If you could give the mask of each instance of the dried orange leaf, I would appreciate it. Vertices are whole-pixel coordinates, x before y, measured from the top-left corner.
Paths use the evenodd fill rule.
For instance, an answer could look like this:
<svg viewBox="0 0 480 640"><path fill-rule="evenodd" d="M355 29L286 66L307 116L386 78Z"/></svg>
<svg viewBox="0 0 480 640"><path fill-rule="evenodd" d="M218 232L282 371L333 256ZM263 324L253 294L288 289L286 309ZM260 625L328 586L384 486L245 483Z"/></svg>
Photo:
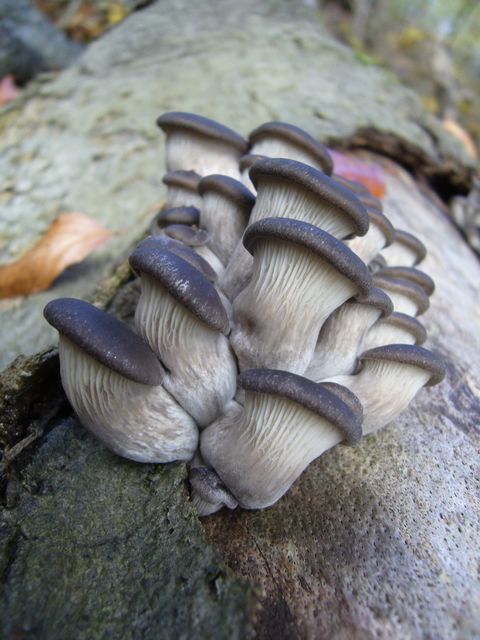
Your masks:
<svg viewBox="0 0 480 640"><path fill-rule="evenodd" d="M334 170L337 174L360 183L367 187L372 195L378 198L384 197L385 191L385 182L382 167L373 163L364 161L333 150L329 150L334 160Z"/></svg>
<svg viewBox="0 0 480 640"><path fill-rule="evenodd" d="M67 267L81 261L96 248L108 240L112 233L97 221L82 213L65 213L56 218L43 237L26 253L18 260L0 268L0 298L7 298L19 295L24 295L47 289L59 274L63 272Z"/></svg>

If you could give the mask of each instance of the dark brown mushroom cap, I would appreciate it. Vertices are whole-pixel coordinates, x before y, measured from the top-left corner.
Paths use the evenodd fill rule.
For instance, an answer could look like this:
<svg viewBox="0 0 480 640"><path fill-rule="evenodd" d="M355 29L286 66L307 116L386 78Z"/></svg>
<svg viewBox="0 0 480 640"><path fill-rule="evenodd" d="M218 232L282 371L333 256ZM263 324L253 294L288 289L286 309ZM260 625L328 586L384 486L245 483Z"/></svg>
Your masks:
<svg viewBox="0 0 480 640"><path fill-rule="evenodd" d="M242 172L247 169L248 169L257 161L266 157L266 156L258 154L245 154L240 158L239 163L239 167Z"/></svg>
<svg viewBox="0 0 480 640"><path fill-rule="evenodd" d="M406 280L410 281L422 288L428 296L432 295L435 288L435 284L431 277L424 272L415 268L398 266L389 267L385 266L377 271L376 275Z"/></svg>
<svg viewBox="0 0 480 640"><path fill-rule="evenodd" d="M363 304L370 305L381 311L382 317L388 317L393 311L393 304L389 296L381 289L377 287L373 287L367 296L356 296L352 301Z"/></svg>
<svg viewBox="0 0 480 640"><path fill-rule="evenodd" d="M308 249L320 258L327 262L344 276L352 281L358 287L360 296L368 296L372 288L372 278L364 262L342 242L315 226L305 222L287 218L264 218L247 227L243 237L243 245L253 256L255 244L262 239L275 239L296 244Z"/></svg>
<svg viewBox="0 0 480 640"><path fill-rule="evenodd" d="M148 238L139 244L130 257L130 264L136 272L145 273L151 277L163 287L181 304L200 320L210 327L225 334L229 333L229 322L227 313L215 288L202 273L182 258L158 245L153 245Z"/></svg>
<svg viewBox="0 0 480 640"><path fill-rule="evenodd" d="M363 184L359 182L345 177L339 174L332 174L331 178L343 186L350 189L352 191L357 195L370 195L368 188Z"/></svg>
<svg viewBox="0 0 480 640"><path fill-rule="evenodd" d="M183 170L174 171L168 172L163 176L162 180L165 185L181 188L192 192L196 192L201 176L193 171Z"/></svg>
<svg viewBox="0 0 480 640"><path fill-rule="evenodd" d="M238 385L248 391L272 395L287 398L326 419L343 432L346 440L352 445L361 440L362 430L361 426L362 414L352 410L353 404L350 406L340 399L340 394L331 391L319 384L301 376L286 371L266 369L251 369L242 372L237 379Z"/></svg>
<svg viewBox="0 0 480 640"><path fill-rule="evenodd" d="M157 125L168 134L170 131L185 129L201 135L207 138L212 138L235 148L242 153L245 153L247 146L246 140L236 132L228 127L206 117L186 112L167 112L157 118Z"/></svg>
<svg viewBox="0 0 480 640"><path fill-rule="evenodd" d="M429 299L424 290L412 281L378 274L378 272L373 275L373 282L374 286L393 293L401 294L406 296L416 304L418 308L417 314L420 315L426 311L429 307Z"/></svg>
<svg viewBox="0 0 480 640"><path fill-rule="evenodd" d="M432 386L437 384L442 381L445 375L445 365L441 359L430 351L422 347L411 345L394 344L374 348L367 351L360 355L359 360L361 364L367 361L389 361L418 367L430 373L431 377L425 386Z"/></svg>
<svg viewBox="0 0 480 640"><path fill-rule="evenodd" d="M146 238L143 242L146 243L150 243L151 246L165 249L179 256L201 272L210 282L215 282L218 276L214 269L213 269L207 261L188 246L181 242L172 238L165 236L154 236Z"/></svg>
<svg viewBox="0 0 480 640"><path fill-rule="evenodd" d="M406 331L414 336L417 345L423 344L427 338L427 333L422 323L410 315L398 312L394 312L382 321L385 323Z"/></svg>
<svg viewBox="0 0 480 640"><path fill-rule="evenodd" d="M283 139L294 144L303 149L313 157L322 168L323 172L328 175L331 175L333 168L333 161L326 146L321 143L308 133L299 127L285 122L277 121L272 121L261 125L252 131L249 136L249 142L250 148L257 142L266 137Z"/></svg>
<svg viewBox="0 0 480 640"><path fill-rule="evenodd" d="M206 245L209 239L209 235L206 230L202 229L193 228L187 225L179 224L172 224L167 226L163 229L164 233L169 237L184 243L189 246L196 247Z"/></svg>
<svg viewBox="0 0 480 640"><path fill-rule="evenodd" d="M395 235L396 233L395 242L401 244L402 244L409 248L412 252L416 254L416 259L414 264L417 264L424 259L427 253L427 250L425 246L417 237L410 233L399 229L395 229Z"/></svg>
<svg viewBox="0 0 480 640"><path fill-rule="evenodd" d="M129 326L98 308L89 303L82 300L71 298L59 298L48 303L44 310L44 317L61 334L104 366L133 381L142 384L155 386L161 384L164 372L161 364L152 350Z"/></svg>
<svg viewBox="0 0 480 640"><path fill-rule="evenodd" d="M373 208L367 207L367 211L369 215L370 223L380 228L386 239L385 247L389 246L395 241L396 237L396 233L395 229L390 221L382 212L378 210Z"/></svg>
<svg viewBox="0 0 480 640"><path fill-rule="evenodd" d="M254 163L249 172L250 179L258 190L260 180L264 177L282 179L295 184L323 199L330 205L340 209L345 215L349 217L354 227L354 233L361 236L367 233L369 225L368 212L364 206L352 192L318 170L306 164L294 160L273 158L266 158Z"/></svg>
<svg viewBox="0 0 480 640"><path fill-rule="evenodd" d="M255 197L245 185L238 181L228 176L216 174L212 174L201 179L198 188L198 192L203 196L209 192L213 192L232 202L241 209L249 213L255 203Z"/></svg>
<svg viewBox="0 0 480 640"><path fill-rule="evenodd" d="M200 213L197 207L189 206L181 206L167 209L159 212L155 217L151 225L152 232L171 224L192 225L198 225Z"/></svg>

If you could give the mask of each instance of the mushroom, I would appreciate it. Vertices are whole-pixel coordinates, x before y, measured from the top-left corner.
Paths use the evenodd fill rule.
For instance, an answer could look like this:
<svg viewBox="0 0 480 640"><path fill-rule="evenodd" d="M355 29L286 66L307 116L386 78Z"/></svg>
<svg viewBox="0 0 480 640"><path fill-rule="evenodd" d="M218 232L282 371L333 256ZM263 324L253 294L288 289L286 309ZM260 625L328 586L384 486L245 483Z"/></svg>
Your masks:
<svg viewBox="0 0 480 640"><path fill-rule="evenodd" d="M359 294L367 297L371 289L371 277L365 264L340 241L318 228L307 223L286 218L265 218L248 227L243 238L244 245L254 256L252 277L248 285L236 298L233 305L233 324L231 343L239 360L240 370L261 367L284 369L297 373L303 373L310 363L321 327L328 316L348 298Z"/></svg>
<svg viewBox="0 0 480 640"><path fill-rule="evenodd" d="M412 282L424 290L424 291L428 296L432 295L435 289L435 284L431 277L421 270L411 267L400 267L402 266L389 267L385 266L377 270L376 275L383 277L390 277L390 278L407 280Z"/></svg>
<svg viewBox="0 0 480 640"><path fill-rule="evenodd" d="M207 231L203 229L197 229L184 225L177 224L165 227L163 231L167 236L181 242L190 247L193 247L196 253L205 260L216 273L219 278L224 274L225 268L217 254L208 247L209 235Z"/></svg>
<svg viewBox="0 0 480 640"><path fill-rule="evenodd" d="M355 180L350 179L340 174L335 173L331 175L334 180L343 186L351 190L357 196L361 195L365 195L369 196L370 192L366 186L362 183Z"/></svg>
<svg viewBox="0 0 480 640"><path fill-rule="evenodd" d="M256 194L256 189L250 179L249 172L252 165L258 160L265 158L266 156L248 153L241 157L239 161L239 166L242 178L242 183L249 189L251 193Z"/></svg>
<svg viewBox="0 0 480 640"><path fill-rule="evenodd" d="M180 170L167 172L162 179L163 183L167 186L167 203L166 205L168 209L172 208L193 206L199 208L202 202L201 197L198 193L197 189L201 176L197 173L193 171L186 171Z"/></svg>
<svg viewBox="0 0 480 640"><path fill-rule="evenodd" d="M368 213L358 199L347 189L340 186L333 180L314 168L294 160L266 158L255 162L250 171L250 176L257 190L257 198L250 217L250 224L267 217L277 215L287 218L307 222L318 227L337 238L342 239L352 235L366 235L368 228ZM239 242L220 281L222 288L232 300L246 285L251 275L252 258Z"/></svg>
<svg viewBox="0 0 480 640"><path fill-rule="evenodd" d="M153 246L148 240L139 244L130 257L130 265L141 277L141 293L135 315L135 325L138 331L158 356L167 370L162 384L194 418L200 427L205 427L223 412L225 405L235 396L237 368L226 334L230 331L227 313L213 285L193 266L178 256L162 248Z"/></svg>
<svg viewBox="0 0 480 640"><path fill-rule="evenodd" d="M317 382L336 375L353 373L356 367L358 355L364 335L379 318L390 315L393 310L393 305L389 297L381 290L377 288L373 288L368 296L354 298L346 302L337 309L333 313L325 322L320 333L313 357L304 376Z"/></svg>
<svg viewBox="0 0 480 640"><path fill-rule="evenodd" d="M164 227L168 225L175 224L190 225L188 226L198 225L200 216L200 213L198 208L191 206L179 206L181 207L168 208L161 211L156 215L151 224L150 231L153 235L161 234Z"/></svg>
<svg viewBox="0 0 480 640"><path fill-rule="evenodd" d="M208 231L209 235L208 245L216 254L225 266L235 247L240 240L248 222L252 208L255 203L255 197L242 183L227 176L219 175L211 175L202 178L198 186L198 190L202 197L202 203L200 219L200 225Z"/></svg>
<svg viewBox="0 0 480 640"><path fill-rule="evenodd" d="M427 253L425 245L415 236L408 232L397 229L395 231L395 241L380 253L386 260L388 266L402 266L413 267L424 259Z"/></svg>
<svg viewBox="0 0 480 640"><path fill-rule="evenodd" d="M387 317L379 318L366 333L363 339L360 350L363 351L390 344L412 344L421 345L426 341L427 335L426 331L423 325L415 318L406 314L395 312Z"/></svg>
<svg viewBox="0 0 480 640"><path fill-rule="evenodd" d="M429 308L429 298L423 289L411 280L397 278L393 278L389 276L381 276L376 273L373 276L373 282L375 286L380 288L386 292L392 300L395 311L415 316L423 314Z"/></svg>
<svg viewBox="0 0 480 640"><path fill-rule="evenodd" d="M103 442L111 450L124 457L141 462L152 463L191 459L197 446L198 430L193 420L162 386L164 370L152 350L124 323L86 302L70 298L61 298L48 303L44 311L45 318L60 334L59 347L61 379L65 392L81 423Z"/></svg>
<svg viewBox="0 0 480 640"><path fill-rule="evenodd" d="M243 410L220 418L202 432L200 447L205 462L212 467L240 505L248 510L269 507L280 499L311 462L327 450L342 441L354 444L361 438L361 412L353 412L354 400L348 405L332 390L287 371L252 369L239 374L238 383L245 391L245 402Z"/></svg>
<svg viewBox="0 0 480 640"><path fill-rule="evenodd" d="M382 249L390 245L395 239L395 229L386 216L379 211L371 208L367 208L369 216L370 226L365 236L345 240L345 244L363 260L367 264L371 263Z"/></svg>
<svg viewBox="0 0 480 640"><path fill-rule="evenodd" d="M380 429L406 409L421 387L434 385L440 382L445 374L445 368L440 358L429 351L419 346L399 344L390 344L365 351L360 357L360 372L351 376L334 376L330 381L347 387L357 396L363 407L363 434L367 435Z"/></svg>
<svg viewBox="0 0 480 640"><path fill-rule="evenodd" d="M202 176L213 174L228 175L238 180L241 178L238 166L239 159L246 151L247 143L240 135L231 129L211 119L190 113L182 112L169 112L160 116L157 120L157 125L166 133L166 161L168 171L188 170L193 171Z"/></svg>
<svg viewBox="0 0 480 640"><path fill-rule="evenodd" d="M261 125L252 131L249 136L249 153L253 155L261 155L273 158L285 158L299 161L315 168L328 175L332 173L333 161L326 146L319 142L304 130L294 125L278 121L272 121Z"/></svg>

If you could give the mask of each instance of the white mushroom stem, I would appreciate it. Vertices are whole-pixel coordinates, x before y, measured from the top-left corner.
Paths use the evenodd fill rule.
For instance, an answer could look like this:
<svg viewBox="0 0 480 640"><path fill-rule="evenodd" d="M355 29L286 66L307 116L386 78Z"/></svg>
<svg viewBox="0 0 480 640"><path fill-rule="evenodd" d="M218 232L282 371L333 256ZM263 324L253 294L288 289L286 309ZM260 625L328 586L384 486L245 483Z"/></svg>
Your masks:
<svg viewBox="0 0 480 640"><path fill-rule="evenodd" d="M307 378L318 382L332 376L352 373L356 367L358 354L365 350L361 347L364 335L380 316L382 311L373 305L352 301L345 303L333 312L322 327L312 359L305 374Z"/></svg>
<svg viewBox="0 0 480 640"><path fill-rule="evenodd" d="M244 411L240 413L221 418L204 430L201 439L201 453L207 463L211 465L244 509L264 508L270 506L282 497L310 463L327 450L343 440L344 436L339 429L317 414L288 399L267 394L246 392Z"/></svg>
<svg viewBox="0 0 480 640"><path fill-rule="evenodd" d="M231 336L231 342L239 361L240 370L261 367L286 370L302 374L310 364L321 327L328 316L338 307L357 292L356 285L311 251L298 245L276 240L264 240L256 246L252 280L235 300L233 305L234 325Z"/></svg>
<svg viewBox="0 0 480 640"><path fill-rule="evenodd" d="M363 407L363 434L367 435L380 429L386 425L406 409L417 393L431 378L431 373L413 365L386 360L365 361L362 370L354 376L343 375L332 377L329 381L345 386L357 396Z"/></svg>
<svg viewBox="0 0 480 640"><path fill-rule="evenodd" d="M198 430L194 421L162 386L149 386L132 381L101 364L65 337L61 335L59 344L62 385L82 424L117 454L136 461L150 463L160 463L191 459L197 446Z"/></svg>
<svg viewBox="0 0 480 640"><path fill-rule="evenodd" d="M167 369L163 385L194 418L200 427L206 426L223 413L225 405L235 396L237 370L228 340L222 333L208 326L182 305L150 276L142 274L141 296L135 314L135 323L136 329L157 355Z"/></svg>
<svg viewBox="0 0 480 640"><path fill-rule="evenodd" d="M166 162L168 171L191 170L202 176L214 174L220 174L229 176L239 180L241 179L238 163L242 153L230 145L218 140L197 134L191 131L184 131L180 130L171 131L167 138L166 151Z"/></svg>
<svg viewBox="0 0 480 640"><path fill-rule="evenodd" d="M200 226L208 231L209 235L208 246L218 257L223 265L226 265L236 246L240 241L248 222L249 212L230 199L212 191L207 191L203 196L203 202L201 207Z"/></svg>

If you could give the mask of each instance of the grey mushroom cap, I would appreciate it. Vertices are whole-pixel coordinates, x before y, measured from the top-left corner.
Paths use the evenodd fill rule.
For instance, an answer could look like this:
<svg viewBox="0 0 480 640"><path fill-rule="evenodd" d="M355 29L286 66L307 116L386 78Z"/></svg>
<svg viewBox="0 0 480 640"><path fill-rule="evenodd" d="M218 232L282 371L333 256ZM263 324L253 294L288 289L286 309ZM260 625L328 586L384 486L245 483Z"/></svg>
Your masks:
<svg viewBox="0 0 480 640"><path fill-rule="evenodd" d="M181 258L188 262L199 271L211 282L216 282L217 278L217 274L207 261L199 255L191 248L182 242L166 236L151 236L142 241L145 243L149 243L152 247L156 247L167 250L177 255Z"/></svg>
<svg viewBox="0 0 480 640"><path fill-rule="evenodd" d="M203 197L207 192L212 192L220 195L232 202L241 209L249 213L255 203L255 197L246 186L239 181L228 176L216 174L212 174L201 179L198 187L198 191Z"/></svg>
<svg viewBox="0 0 480 640"><path fill-rule="evenodd" d="M164 228L164 233L169 237L184 243L185 244L192 247L198 247L206 245L209 239L209 235L206 230L202 229L193 228L187 225L181 224L171 224Z"/></svg>
<svg viewBox="0 0 480 640"><path fill-rule="evenodd" d="M335 426L344 434L346 441L350 444L355 444L361 439L362 433L361 425L362 413L352 400L347 404L341 400L339 393L335 393L312 381L291 372L269 369L251 369L243 372L237 378L238 385L245 390L288 398L331 422Z"/></svg>
<svg viewBox="0 0 480 640"><path fill-rule="evenodd" d="M435 283L429 275L418 269L411 267L394 266L390 267L385 266L377 271L375 275L382 277L385 277L397 279L407 280L412 282L424 290L424 291L428 296L432 295L435 289Z"/></svg>
<svg viewBox="0 0 480 640"><path fill-rule="evenodd" d="M333 168L333 161L331 156L328 151L327 147L318 141L312 136L301 128L285 122L277 121L273 121L262 124L251 132L249 136L249 141L250 147L265 137L273 137L285 140L296 145L304 150L315 159L326 175L331 175Z"/></svg>
<svg viewBox="0 0 480 640"><path fill-rule="evenodd" d="M401 244L407 247L415 256L415 260L414 265L415 265L422 261L425 257L427 253L427 250L424 244L414 235L406 231L398 229L395 229L395 243Z"/></svg>
<svg viewBox="0 0 480 640"><path fill-rule="evenodd" d="M386 238L385 247L387 247L395 241L396 237L396 233L395 229L392 224L386 216L380 211L373 208L367 206L367 210L369 215L370 223L375 225L381 229Z"/></svg>
<svg viewBox="0 0 480 640"><path fill-rule="evenodd" d="M157 124L161 129L167 133L172 130L179 129L189 130L193 132L219 141L232 146L241 152L245 152L247 148L247 143L245 139L236 132L228 127L206 117L186 112L167 112L157 118Z"/></svg>
<svg viewBox="0 0 480 640"><path fill-rule="evenodd" d="M163 248L154 246L149 242L142 241L137 247L130 257L130 264L135 271L145 273L161 284L171 295L200 320L210 327L219 331L224 334L228 334L230 327L227 313L215 288L203 274L185 260Z"/></svg>
<svg viewBox="0 0 480 640"><path fill-rule="evenodd" d="M162 181L165 185L181 188L196 193L201 176L197 172L186 170L169 171L163 176Z"/></svg>
<svg viewBox="0 0 480 640"><path fill-rule="evenodd" d="M156 230L171 224L194 225L198 225L200 214L199 209L193 206L182 206L178 207L174 207L166 209L157 214L152 223L151 228L152 230Z"/></svg>
<svg viewBox="0 0 480 640"><path fill-rule="evenodd" d="M315 226L305 222L286 218L264 218L247 227L243 239L243 245L253 256L255 244L259 239L276 239L297 244L311 250L315 254L329 263L341 274L355 283L359 290L359 295L368 296L372 288L372 279L367 267L344 243Z"/></svg>
<svg viewBox="0 0 480 640"><path fill-rule="evenodd" d="M384 318L393 313L393 304L389 296L381 289L377 287L373 287L366 296L357 296L351 301L365 304L372 305L381 311L381 317Z"/></svg>
<svg viewBox="0 0 480 640"><path fill-rule="evenodd" d="M124 323L89 303L82 300L71 298L59 298L48 303L44 310L44 318L62 335L103 365L128 379L143 384L152 386L161 384L164 374L162 366L157 357L147 344Z"/></svg>
<svg viewBox="0 0 480 640"><path fill-rule="evenodd" d="M238 505L238 503L219 477L211 468L204 466L199 466L190 468L189 479L192 489L200 497L202 501L212 505L211 512L213 513L223 506L225 506L230 509L235 509ZM210 515L210 513L201 513L198 515Z"/></svg>
<svg viewBox="0 0 480 640"><path fill-rule="evenodd" d="M393 312L390 316L384 319L383 322L404 330L414 336L417 345L421 345L427 340L427 333L425 328L422 323L415 318L406 314L398 312Z"/></svg>
<svg viewBox="0 0 480 640"><path fill-rule="evenodd" d="M410 280L394 278L376 273L373 276L373 283L375 286L392 293L393 294L399 294L407 297L418 307L417 315L420 315L426 311L429 307L429 300L428 296L422 288Z"/></svg>
<svg viewBox="0 0 480 640"><path fill-rule="evenodd" d="M426 386L432 386L441 382L445 376L445 366L442 360L437 355L422 347L414 345L405 345L394 344L378 347L368 350L359 356L360 368L367 361L388 361L415 366L431 374Z"/></svg>
<svg viewBox="0 0 480 640"><path fill-rule="evenodd" d="M358 397L349 389L345 386L337 383L325 381L320 383L322 388L329 391L338 397L341 401L345 403L354 414L354 415L359 417L360 421L362 421L363 415L363 407ZM349 444L355 444L354 442Z"/></svg>
<svg viewBox="0 0 480 640"><path fill-rule="evenodd" d="M380 213L383 213L383 205L381 201L368 193L366 194L358 194L357 196L364 206Z"/></svg>
<svg viewBox="0 0 480 640"><path fill-rule="evenodd" d="M248 169L250 169L253 164L258 160L266 158L266 156L258 154L250 154L250 153L242 156L239 161L239 167L242 172Z"/></svg>
<svg viewBox="0 0 480 640"><path fill-rule="evenodd" d="M254 186L258 189L260 180L264 177L280 179L285 179L298 185L324 199L344 213L352 222L355 234L361 236L367 233L369 225L368 213L365 207L352 192L318 170L306 164L293 160L278 158L266 158L254 163L249 173Z"/></svg>

